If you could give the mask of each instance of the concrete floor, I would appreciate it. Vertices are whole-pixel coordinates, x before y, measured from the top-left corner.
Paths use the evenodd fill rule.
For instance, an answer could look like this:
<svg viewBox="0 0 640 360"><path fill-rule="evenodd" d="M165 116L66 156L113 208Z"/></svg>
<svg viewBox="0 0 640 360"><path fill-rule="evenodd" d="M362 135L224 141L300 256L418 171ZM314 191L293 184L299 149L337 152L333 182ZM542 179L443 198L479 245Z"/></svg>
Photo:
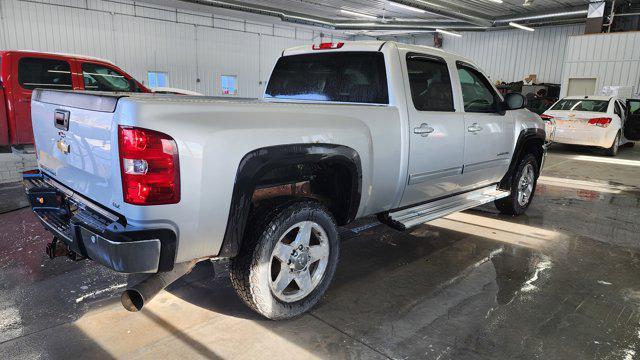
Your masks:
<svg viewBox="0 0 640 360"><path fill-rule="evenodd" d="M119 303L119 293L131 279L86 262L74 263L65 259L47 260L42 251L49 237L27 208L0 215L0 353L3 358L241 358L325 358L530 359L633 359L640 356L640 201L640 147L622 150L617 158L608 158L582 149L557 147L550 154L533 204L525 216L514 218L499 216L491 205L443 218L403 234L380 225L363 230L358 236L343 240L342 257L335 280L323 300L311 313L292 321L274 322L260 319L237 299L225 273L225 264L205 263L161 294L142 313L127 313ZM370 218L357 225L369 225Z"/></svg>

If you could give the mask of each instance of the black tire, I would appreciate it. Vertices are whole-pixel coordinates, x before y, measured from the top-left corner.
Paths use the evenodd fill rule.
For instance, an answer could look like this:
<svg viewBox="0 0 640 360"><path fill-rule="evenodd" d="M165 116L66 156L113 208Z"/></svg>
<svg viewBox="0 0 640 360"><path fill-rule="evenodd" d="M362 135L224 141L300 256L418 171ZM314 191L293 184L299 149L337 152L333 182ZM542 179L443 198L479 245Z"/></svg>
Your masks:
<svg viewBox="0 0 640 360"><path fill-rule="evenodd" d="M616 136L611 147L605 150L605 154L608 156L614 157L618 155L619 149L619 145L621 137L621 135L620 131L619 131Z"/></svg>
<svg viewBox="0 0 640 360"><path fill-rule="evenodd" d="M247 224L248 228L239 255L232 259L230 266L230 279L239 297L253 310L269 319L276 320L289 319L300 315L312 308L320 299L328 287L335 273L339 257L339 238L336 222L328 210L319 203L308 200L287 200L289 201L259 207L254 213ZM329 252L327 265L321 279L315 288L303 298L294 302L285 302L275 296L270 286L272 251L283 235L289 228L303 221L312 221L322 227L328 238Z"/></svg>
<svg viewBox="0 0 640 360"><path fill-rule="evenodd" d="M494 203L498 210L503 214L515 216L523 214L530 205L534 197L537 183L539 169L537 159L533 154L530 153L525 155L520 159L516 168L514 176L510 180L509 189L511 193L509 196L495 201ZM518 190L522 175L525 169L528 165L532 166L534 172L533 181L533 187L529 196L525 204L521 204L518 199Z"/></svg>

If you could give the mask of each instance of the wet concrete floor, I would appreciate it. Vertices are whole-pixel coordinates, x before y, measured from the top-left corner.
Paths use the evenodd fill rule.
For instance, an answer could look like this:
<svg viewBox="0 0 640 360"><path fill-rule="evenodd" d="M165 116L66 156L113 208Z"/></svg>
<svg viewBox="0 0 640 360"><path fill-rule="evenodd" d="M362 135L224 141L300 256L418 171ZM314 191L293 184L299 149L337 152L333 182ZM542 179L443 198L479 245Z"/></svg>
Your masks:
<svg viewBox="0 0 640 360"><path fill-rule="evenodd" d="M358 236L343 240L341 262L334 282L321 302L311 313L292 321L272 322L257 317L239 301L229 283L224 263L204 263L160 295L142 313L127 313L119 303L119 293L131 279L88 262L75 263L66 259L47 260L42 251L50 237L27 208L0 215L0 358L18 359L59 358L273 358L516 359L639 359L640 355L640 148L623 149L617 158L608 158L584 149L556 147L549 156L534 202L526 215L514 218L499 215L491 205L442 218L403 234L381 225L363 229ZM364 219L356 225L369 225L372 219Z"/></svg>

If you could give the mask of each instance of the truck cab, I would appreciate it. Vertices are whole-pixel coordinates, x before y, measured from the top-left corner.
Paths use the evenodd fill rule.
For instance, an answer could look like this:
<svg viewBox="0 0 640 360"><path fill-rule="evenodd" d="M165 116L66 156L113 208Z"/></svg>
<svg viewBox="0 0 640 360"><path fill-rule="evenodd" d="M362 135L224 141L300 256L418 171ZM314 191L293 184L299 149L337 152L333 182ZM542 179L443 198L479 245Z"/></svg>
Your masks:
<svg viewBox="0 0 640 360"><path fill-rule="evenodd" d="M65 90L106 91L127 92L149 92L149 90L111 62L96 58L77 55L28 51L0 51L0 145L30 144L34 142L31 120L31 114L30 105L32 92L35 88Z"/></svg>

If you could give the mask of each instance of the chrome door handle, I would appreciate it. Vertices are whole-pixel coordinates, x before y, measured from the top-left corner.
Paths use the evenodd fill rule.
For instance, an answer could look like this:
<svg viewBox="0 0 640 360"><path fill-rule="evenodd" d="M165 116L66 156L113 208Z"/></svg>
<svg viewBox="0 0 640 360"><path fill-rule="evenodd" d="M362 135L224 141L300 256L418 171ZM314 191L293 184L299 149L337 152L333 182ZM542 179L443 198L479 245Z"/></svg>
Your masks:
<svg viewBox="0 0 640 360"><path fill-rule="evenodd" d="M483 130L483 128L476 123L475 123L468 127L468 131L475 134Z"/></svg>
<svg viewBox="0 0 640 360"><path fill-rule="evenodd" d="M423 123L418 127L414 128L414 134L418 134L422 136L423 137L427 137L430 133L434 132L434 128L433 128L428 125L429 124Z"/></svg>

